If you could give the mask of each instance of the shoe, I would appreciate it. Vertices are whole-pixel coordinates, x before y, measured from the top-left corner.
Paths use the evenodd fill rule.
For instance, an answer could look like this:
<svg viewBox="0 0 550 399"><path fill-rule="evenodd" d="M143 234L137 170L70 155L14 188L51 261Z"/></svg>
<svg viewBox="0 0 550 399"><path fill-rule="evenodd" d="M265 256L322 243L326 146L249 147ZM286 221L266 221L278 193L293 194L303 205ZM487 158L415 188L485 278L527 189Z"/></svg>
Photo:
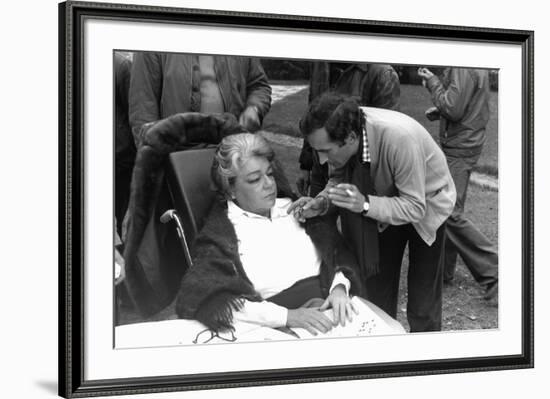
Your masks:
<svg viewBox="0 0 550 399"><path fill-rule="evenodd" d="M498 295L498 281L495 282L490 284L489 284L486 289L483 298L486 300L490 300L494 298Z"/></svg>

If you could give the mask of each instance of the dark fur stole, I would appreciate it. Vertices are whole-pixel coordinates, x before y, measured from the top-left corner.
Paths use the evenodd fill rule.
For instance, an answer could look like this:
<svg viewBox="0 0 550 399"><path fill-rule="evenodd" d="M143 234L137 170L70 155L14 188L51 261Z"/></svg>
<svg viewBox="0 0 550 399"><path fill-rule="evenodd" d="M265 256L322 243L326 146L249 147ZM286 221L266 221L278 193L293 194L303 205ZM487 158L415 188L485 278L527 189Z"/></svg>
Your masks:
<svg viewBox="0 0 550 399"><path fill-rule="evenodd" d="M153 220L155 208L163 184L165 159L169 153L192 147L198 144L217 144L224 137L231 134L245 132L233 114L206 115L197 113L184 113L171 116L165 119L144 125L140 131L141 143L138 149L132 178L129 208L129 218L124 252L126 276L125 285L137 309L145 316L149 316L161 310L172 298L165 297L163 287L158 287L160 264L150 264L153 257L140 257L139 252L143 245L156 245L150 240L144 240L146 230L157 231L154 226L159 224L159 220ZM163 256L158 250L158 260Z"/></svg>

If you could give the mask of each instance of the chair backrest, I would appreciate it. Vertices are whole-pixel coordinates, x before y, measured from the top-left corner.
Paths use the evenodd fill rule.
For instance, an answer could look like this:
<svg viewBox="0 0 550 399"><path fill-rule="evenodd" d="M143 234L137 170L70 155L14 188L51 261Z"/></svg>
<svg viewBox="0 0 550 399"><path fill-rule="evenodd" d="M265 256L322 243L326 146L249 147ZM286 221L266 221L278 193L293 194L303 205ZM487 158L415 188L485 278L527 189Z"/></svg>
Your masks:
<svg viewBox="0 0 550 399"><path fill-rule="evenodd" d="M215 150L215 148L202 148L200 149L193 149L171 153L168 160L167 175L168 186L174 203L174 207L179 215L187 241L190 245L203 225L205 217L213 202L215 195L211 188L210 172Z"/></svg>

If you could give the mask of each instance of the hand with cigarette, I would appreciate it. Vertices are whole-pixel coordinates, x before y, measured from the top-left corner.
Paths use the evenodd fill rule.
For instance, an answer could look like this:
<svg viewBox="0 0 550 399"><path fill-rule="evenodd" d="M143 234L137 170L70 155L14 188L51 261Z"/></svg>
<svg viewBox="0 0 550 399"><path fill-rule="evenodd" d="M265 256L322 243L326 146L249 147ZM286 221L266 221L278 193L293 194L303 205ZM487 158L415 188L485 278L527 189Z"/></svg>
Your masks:
<svg viewBox="0 0 550 399"><path fill-rule="evenodd" d="M341 183L333 187L328 190L328 196L332 204L339 207L344 208L356 213L361 213L363 210L363 206L365 202L365 197L358 189L354 184Z"/></svg>

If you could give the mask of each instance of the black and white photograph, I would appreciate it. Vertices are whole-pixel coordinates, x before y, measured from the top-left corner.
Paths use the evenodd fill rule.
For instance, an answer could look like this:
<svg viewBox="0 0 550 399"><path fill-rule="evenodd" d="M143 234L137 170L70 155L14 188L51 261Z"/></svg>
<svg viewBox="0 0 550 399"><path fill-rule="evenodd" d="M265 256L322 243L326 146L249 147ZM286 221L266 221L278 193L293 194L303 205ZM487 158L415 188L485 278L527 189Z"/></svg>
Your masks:
<svg viewBox="0 0 550 399"><path fill-rule="evenodd" d="M114 51L113 58L115 110L114 246L115 256L115 348L232 343L315 338L321 339L498 328L498 70L435 65L402 65L261 58L207 54Z"/></svg>
<svg viewBox="0 0 550 399"><path fill-rule="evenodd" d="M550 87L550 26L543 2L411 1L179 0L30 0L6 3L2 25L2 223L2 383L1 397L38 399L100 397L168 399L250 399L419 398L423 399L544 398L550 372L550 345L547 338L550 269L546 257L550 197L546 87Z"/></svg>
<svg viewBox="0 0 550 399"><path fill-rule="evenodd" d="M136 394L359 380L393 378L534 368L533 225L533 31L516 29L320 17L315 14L277 14L138 5L68 2L59 4L59 116L59 232L59 395L66 397Z"/></svg>

